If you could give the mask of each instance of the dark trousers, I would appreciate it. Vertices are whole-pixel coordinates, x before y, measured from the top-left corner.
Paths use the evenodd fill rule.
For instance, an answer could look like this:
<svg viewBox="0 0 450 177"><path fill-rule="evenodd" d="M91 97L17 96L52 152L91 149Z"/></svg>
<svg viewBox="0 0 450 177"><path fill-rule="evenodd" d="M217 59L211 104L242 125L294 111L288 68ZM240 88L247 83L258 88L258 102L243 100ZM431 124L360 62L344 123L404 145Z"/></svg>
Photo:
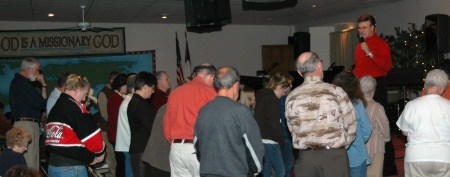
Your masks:
<svg viewBox="0 0 450 177"><path fill-rule="evenodd" d="M131 164L133 172L133 176L140 177L144 177L146 172L148 171L148 168L147 170L143 161L142 162L143 152L139 153L131 153L130 151Z"/></svg>
<svg viewBox="0 0 450 177"><path fill-rule="evenodd" d="M296 161L294 167L294 171L295 177L350 177L349 168L349 162L346 149L344 148L337 148L339 149L321 150L299 150L299 157Z"/></svg>
<svg viewBox="0 0 450 177"><path fill-rule="evenodd" d="M123 153L124 152L120 152L114 151L116 163L116 176L118 177L122 177L126 176L125 173L125 157ZM115 149L115 142L109 142L113 145L113 149Z"/></svg>
<svg viewBox="0 0 450 177"><path fill-rule="evenodd" d="M388 110L388 95L387 90L388 92L387 86L386 77L375 77L377 84L375 92L373 99L377 102L381 104L384 108L386 113L386 110Z"/></svg>

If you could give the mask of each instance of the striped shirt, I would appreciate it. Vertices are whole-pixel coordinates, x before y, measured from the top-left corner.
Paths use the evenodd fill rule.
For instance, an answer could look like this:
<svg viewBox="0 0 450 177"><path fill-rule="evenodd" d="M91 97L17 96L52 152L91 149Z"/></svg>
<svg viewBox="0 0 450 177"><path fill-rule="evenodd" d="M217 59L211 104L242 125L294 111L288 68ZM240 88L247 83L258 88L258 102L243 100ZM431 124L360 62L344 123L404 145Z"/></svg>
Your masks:
<svg viewBox="0 0 450 177"><path fill-rule="evenodd" d="M367 104L366 111L372 126L373 131L371 136L369 140L366 144L367 151L371 155L378 153L384 153L385 151L385 142L388 142L390 139L390 133L389 122L384 109L382 105L377 102L376 102L371 98L366 97Z"/></svg>

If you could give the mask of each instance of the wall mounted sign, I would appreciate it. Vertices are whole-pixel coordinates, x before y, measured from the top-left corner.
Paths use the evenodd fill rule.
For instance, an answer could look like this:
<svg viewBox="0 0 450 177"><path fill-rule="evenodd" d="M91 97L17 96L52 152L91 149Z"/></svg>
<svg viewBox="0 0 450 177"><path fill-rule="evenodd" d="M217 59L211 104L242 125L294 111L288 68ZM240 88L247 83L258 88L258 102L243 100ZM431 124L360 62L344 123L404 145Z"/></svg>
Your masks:
<svg viewBox="0 0 450 177"><path fill-rule="evenodd" d="M106 30L98 32L75 30L32 30L10 31L0 31L0 57L24 57L61 56L84 55L109 54L125 54L125 28L112 28L111 32Z"/></svg>

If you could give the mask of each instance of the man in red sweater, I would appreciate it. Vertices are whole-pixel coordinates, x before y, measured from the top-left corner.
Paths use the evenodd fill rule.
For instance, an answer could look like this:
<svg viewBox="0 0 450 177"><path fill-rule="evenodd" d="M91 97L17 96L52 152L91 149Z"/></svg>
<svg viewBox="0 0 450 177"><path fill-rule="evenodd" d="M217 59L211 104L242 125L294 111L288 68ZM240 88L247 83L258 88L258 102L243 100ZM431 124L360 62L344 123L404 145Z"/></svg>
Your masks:
<svg viewBox="0 0 450 177"><path fill-rule="evenodd" d="M159 108L165 104L167 103L168 98L168 94L170 90L171 86L170 81L168 74L164 71L159 71L155 73L155 77L157 78L157 83L154 94L153 93L152 98L150 98L149 102L151 106L155 112L158 112Z"/></svg>
<svg viewBox="0 0 450 177"><path fill-rule="evenodd" d="M385 110L388 110L388 102L387 87L386 76L392 67L392 63L390 47L386 41L378 36L376 32L376 24L375 17L371 15L362 15L357 20L358 26L358 30L360 41L356 48L355 57L355 65L354 74L359 78L366 76L371 76L376 79L377 85L373 99L381 104ZM395 162L395 152L393 148L392 142L387 142L385 149L385 157L383 173L385 176L397 174Z"/></svg>
<svg viewBox="0 0 450 177"><path fill-rule="evenodd" d="M386 81L385 77L391 69L392 65L391 53L390 48L387 42L383 39L378 36L376 32L376 24L374 16L370 15L362 15L357 19L359 36L361 38L363 38L363 42L361 42L357 45L355 55L355 65L354 74L359 78L369 75L375 78L378 84L375 93L374 100L381 103L387 109L387 90Z"/></svg>
<svg viewBox="0 0 450 177"><path fill-rule="evenodd" d="M166 112L163 121L164 135L168 142L172 144L169 156L171 172L171 176L181 176L185 177L190 176L195 177L199 177L199 169L200 165L197 160L196 153L193 143L194 135L194 125L197 119L198 113L201 107L211 100L216 97L217 93L213 86L213 80L216 69L213 65L207 64L203 64L194 68L196 75L191 81L176 88L170 95L168 99Z"/></svg>

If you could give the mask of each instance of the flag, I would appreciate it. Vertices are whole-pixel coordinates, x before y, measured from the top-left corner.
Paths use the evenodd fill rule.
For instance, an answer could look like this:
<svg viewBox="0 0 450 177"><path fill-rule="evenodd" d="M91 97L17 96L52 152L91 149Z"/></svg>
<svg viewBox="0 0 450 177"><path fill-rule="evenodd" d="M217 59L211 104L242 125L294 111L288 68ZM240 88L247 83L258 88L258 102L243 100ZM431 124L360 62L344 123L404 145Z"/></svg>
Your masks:
<svg viewBox="0 0 450 177"><path fill-rule="evenodd" d="M179 45L179 42L177 36L177 32L176 35L176 47L177 63L177 81L178 85L182 85L184 81L184 77L183 70L181 64L181 57Z"/></svg>
<svg viewBox="0 0 450 177"><path fill-rule="evenodd" d="M185 33L186 42L185 55L185 63L184 67L185 75L186 78L191 76L192 73L191 68L191 63L189 50L187 36L186 31Z"/></svg>

